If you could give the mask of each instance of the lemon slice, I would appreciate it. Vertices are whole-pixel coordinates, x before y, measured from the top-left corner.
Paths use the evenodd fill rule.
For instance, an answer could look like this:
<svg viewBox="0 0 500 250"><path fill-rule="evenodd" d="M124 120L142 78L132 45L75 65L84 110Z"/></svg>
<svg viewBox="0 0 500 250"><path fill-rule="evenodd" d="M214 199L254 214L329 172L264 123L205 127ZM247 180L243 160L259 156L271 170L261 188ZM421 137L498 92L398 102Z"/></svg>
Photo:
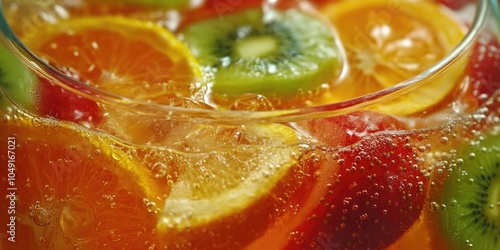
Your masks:
<svg viewBox="0 0 500 250"><path fill-rule="evenodd" d="M347 76L340 82L332 86L331 94L326 98L331 102L343 101L390 87L412 77L417 75L432 66L447 55L461 40L465 35L463 26L435 3L424 1L407 1L371 0L369 1L341 1L324 6L321 11L335 25L346 50L349 68ZM425 109L441 101L457 84L462 76L465 65L465 59L460 59L455 61L438 75L429 79L419 87L400 97L382 102L371 108L381 112L396 115L404 115L414 113Z"/></svg>
<svg viewBox="0 0 500 250"><path fill-rule="evenodd" d="M57 67L86 83L97 88L119 95L143 101L160 102L178 97L191 97L196 93L202 91L204 86L200 86L201 70L188 48L166 29L153 23L119 16L100 16L68 19L40 28L31 36L25 37L24 41L30 49Z"/></svg>
<svg viewBox="0 0 500 250"><path fill-rule="evenodd" d="M262 233L271 222L271 218L278 202L276 198L283 194L283 189L292 174L291 168L296 164L298 155L297 137L292 129L282 125L253 125L240 127L230 126L220 126L216 128L203 126L185 137L189 138L194 136L204 141L212 137L212 142L219 141L219 144L212 144L212 148L220 147L216 151L193 154L185 154L180 162L185 165L179 167L180 176L173 185L169 196L166 200L157 228L165 244L174 248L200 249L204 246L216 244L220 247L231 249L240 247ZM227 139L232 140L236 134L238 143L227 143Z"/></svg>

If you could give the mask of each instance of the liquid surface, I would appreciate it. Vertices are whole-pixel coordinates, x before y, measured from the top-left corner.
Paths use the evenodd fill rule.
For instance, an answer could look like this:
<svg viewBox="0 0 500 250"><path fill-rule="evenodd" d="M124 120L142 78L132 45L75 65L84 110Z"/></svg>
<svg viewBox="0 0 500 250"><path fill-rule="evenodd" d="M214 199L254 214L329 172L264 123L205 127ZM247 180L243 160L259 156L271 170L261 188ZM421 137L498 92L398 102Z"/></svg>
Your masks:
<svg viewBox="0 0 500 250"><path fill-rule="evenodd" d="M1 210L14 214L0 218L10 231L1 240L1 249L115 249L413 249L495 249L498 224L499 129L500 45L493 26L487 26L465 53L442 71L407 92L387 96L354 111L339 112L334 115L318 115L277 123L267 120L257 124L228 124L198 117L177 118L168 114L118 105L95 98L89 86L123 96L153 103L202 110L268 111L335 103L378 91L415 76L445 56L463 38L470 22L463 13L474 9L474 3L451 4L446 1L345 1L177 1L174 6L154 6L156 1L117 3L111 0L104 3L89 1L44 2L4 1L4 12L13 28L27 46L56 69L73 79L40 74L29 68L7 67L8 61L0 59L0 88L1 140L9 144L0 150L3 163L1 189L17 188L0 205ZM20 85L12 85L10 79L25 75Z"/></svg>

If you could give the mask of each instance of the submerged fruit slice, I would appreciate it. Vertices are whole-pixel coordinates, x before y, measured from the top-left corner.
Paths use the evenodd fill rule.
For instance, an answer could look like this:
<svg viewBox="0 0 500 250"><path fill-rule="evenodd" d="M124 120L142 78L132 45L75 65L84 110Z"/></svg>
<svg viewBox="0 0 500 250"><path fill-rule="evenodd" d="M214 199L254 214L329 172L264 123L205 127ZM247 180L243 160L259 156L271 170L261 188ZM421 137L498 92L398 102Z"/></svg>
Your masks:
<svg viewBox="0 0 500 250"><path fill-rule="evenodd" d="M347 52L349 72L342 81L332 86L331 93L328 97L330 102L342 101L357 97L390 87L414 76L429 68L443 58L460 42L464 35L464 30L458 22L449 16L435 3L424 1L408 1L373 0L369 1L342 1L324 6L321 11L336 27ZM431 79L423 86L414 91L410 95L380 104L376 109L385 113L396 114L407 114L419 111L437 103L445 97L456 84L463 72L464 60L456 60L453 67L446 68L440 77Z"/></svg>
<svg viewBox="0 0 500 250"><path fill-rule="evenodd" d="M2 238L5 249L66 249L70 248L87 249L132 249L151 248L158 245L155 233L156 215L148 211L144 199L152 199L160 194L151 173L123 151L110 145L108 139L80 131L76 127L60 124L55 124L50 121L24 118L16 120L11 119L8 124L2 124L1 140L9 144L9 154L6 146L1 152L2 163L9 160L13 168L2 168L2 176L11 178L2 178L0 183L3 190L10 190L11 195L0 204L0 208L7 212L6 200L15 200L15 222L16 243L11 243ZM7 216L1 216L0 220L4 226Z"/></svg>
<svg viewBox="0 0 500 250"><path fill-rule="evenodd" d="M145 101L160 102L179 96L190 97L204 88L197 83L201 74L198 66L187 48L168 31L152 23L115 16L103 16L72 19L39 29L37 33L25 41L28 47L53 64L59 67L64 67L90 85L122 96Z"/></svg>
<svg viewBox="0 0 500 250"><path fill-rule="evenodd" d="M371 134L382 131L391 132L407 129L408 126L396 117L391 116L371 111L357 111L345 115L335 116L325 118L321 118L298 122L297 126L321 142L327 145L337 147L343 147L354 143Z"/></svg>
<svg viewBox="0 0 500 250"><path fill-rule="evenodd" d="M383 249L395 241L407 231L419 217L424 204L427 185L427 180L422 172L422 166L418 156L410 144L404 133L394 135L382 134L375 134L350 147L328 152L326 156L318 160L322 165L318 173L317 184L302 209L289 222L290 226L298 221L300 225L290 232L291 239L286 249Z"/></svg>
<svg viewBox="0 0 500 250"><path fill-rule="evenodd" d="M88 126L99 124L103 117L103 113L98 104L94 101L77 94L49 81L49 80L43 77L39 77L39 84L36 89L37 93L36 104L37 113L44 117L52 117L61 120L74 122ZM66 84L81 90L81 86L78 86L69 80L61 80ZM64 69L60 70L64 72Z"/></svg>
<svg viewBox="0 0 500 250"><path fill-rule="evenodd" d="M475 2L472 0L436 0L437 2L442 4L450 8L455 10L459 10L460 9L466 5Z"/></svg>
<svg viewBox="0 0 500 250"><path fill-rule="evenodd" d="M34 108L35 98L35 93L34 89L37 84L37 79L33 73L11 52L7 48L5 45L0 42L0 89L19 106L26 110L30 111Z"/></svg>
<svg viewBox="0 0 500 250"><path fill-rule="evenodd" d="M442 195L442 203L445 208L441 210L440 221L440 226L441 230L451 242L454 249L500 249L500 136L496 135L491 135L484 140L472 146L467 145L468 148L463 151L459 156L461 160L461 164L457 166L452 171L445 184Z"/></svg>
<svg viewBox="0 0 500 250"><path fill-rule="evenodd" d="M468 71L470 78L470 87L469 91L473 98L477 101L480 106L485 104L493 95L496 92L500 89L500 71L498 70L500 67L500 43L495 34L488 32L483 32L477 39L474 45L474 49L468 64Z"/></svg>
<svg viewBox="0 0 500 250"><path fill-rule="evenodd" d="M106 0L104 1L99 1L102 2L117 2L122 3L133 4L139 6L164 7L165 8L176 8L185 7L189 6L191 0L119 0L121 1L113 0Z"/></svg>
<svg viewBox="0 0 500 250"><path fill-rule="evenodd" d="M182 160L177 161L179 176L173 185L169 196L165 201L164 209L158 224L161 242L173 249L238 249L264 233L265 229L271 224L277 215L277 209L284 204L281 199L292 175L292 167L296 164L298 155L297 138L293 130L282 125L252 125L250 126L203 126L189 134L185 135L185 150L198 153L182 154Z"/></svg>
<svg viewBox="0 0 500 250"><path fill-rule="evenodd" d="M210 72L214 73L212 90L216 96L226 96L234 98L246 93L259 94L281 98L289 98L295 96L301 92L315 92L322 84L331 82L338 74L340 67L340 50L331 28L313 16L296 10L280 11L263 11L259 9L249 9L224 16L192 24L183 31L184 39L200 62Z"/></svg>

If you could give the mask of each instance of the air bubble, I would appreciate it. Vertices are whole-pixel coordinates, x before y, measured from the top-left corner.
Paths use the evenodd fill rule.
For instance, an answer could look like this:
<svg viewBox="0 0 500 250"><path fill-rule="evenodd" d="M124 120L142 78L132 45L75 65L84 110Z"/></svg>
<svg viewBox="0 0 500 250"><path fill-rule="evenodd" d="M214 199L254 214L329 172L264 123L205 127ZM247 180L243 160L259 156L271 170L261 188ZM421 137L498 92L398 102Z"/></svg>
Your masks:
<svg viewBox="0 0 500 250"><path fill-rule="evenodd" d="M32 215L32 218L35 223L39 226L45 226L49 225L52 217L52 211L49 209L47 209L39 205L35 205L35 206L30 208L30 215Z"/></svg>
<svg viewBox="0 0 500 250"><path fill-rule="evenodd" d="M316 179L321 177L321 172L319 171L315 171L314 176Z"/></svg>
<svg viewBox="0 0 500 250"><path fill-rule="evenodd" d="M152 167L152 169L151 170L154 176L154 177L158 178L162 178L166 176L167 172L167 165L161 162L156 162Z"/></svg>
<svg viewBox="0 0 500 250"><path fill-rule="evenodd" d="M46 201L50 203L51 202L52 202L54 198L52 196L46 195L45 196Z"/></svg>
<svg viewBox="0 0 500 250"><path fill-rule="evenodd" d="M436 202L432 202L431 204L431 208L433 211L437 211L439 208L439 204Z"/></svg>
<svg viewBox="0 0 500 250"><path fill-rule="evenodd" d="M425 135L423 134L419 134L418 136L417 134L417 138L419 141L423 141L425 139Z"/></svg>
<svg viewBox="0 0 500 250"><path fill-rule="evenodd" d="M473 244L468 240L464 241L466 242L467 249L473 249Z"/></svg>
<svg viewBox="0 0 500 250"><path fill-rule="evenodd" d="M148 211L148 212L155 213L158 211L156 203L154 202L147 201L146 203L146 207Z"/></svg>
<svg viewBox="0 0 500 250"><path fill-rule="evenodd" d="M449 140L448 137L441 137L440 139L440 143L444 145L448 144Z"/></svg>
<svg viewBox="0 0 500 250"><path fill-rule="evenodd" d="M255 94L245 94L241 96L236 100L235 100L231 107L231 110L235 110L256 111L269 111L274 109L274 108L271 102L265 97L261 95Z"/></svg>
<svg viewBox="0 0 500 250"><path fill-rule="evenodd" d="M452 199L450 203L452 206L456 206L458 203L459 202L455 199Z"/></svg>
<svg viewBox="0 0 500 250"><path fill-rule="evenodd" d="M263 177L265 178L269 178L271 174L267 171L263 171Z"/></svg>
<svg viewBox="0 0 500 250"><path fill-rule="evenodd" d="M124 158L124 154L121 153L121 151L115 150L113 150L111 154L114 159L118 161L122 160Z"/></svg>
<svg viewBox="0 0 500 250"><path fill-rule="evenodd" d="M38 127L42 126L42 122L41 124L40 120L36 119L32 119L31 122L31 123L33 127Z"/></svg>
<svg viewBox="0 0 500 250"><path fill-rule="evenodd" d="M476 157L475 153L470 153L469 156L470 159L472 160L476 158Z"/></svg>

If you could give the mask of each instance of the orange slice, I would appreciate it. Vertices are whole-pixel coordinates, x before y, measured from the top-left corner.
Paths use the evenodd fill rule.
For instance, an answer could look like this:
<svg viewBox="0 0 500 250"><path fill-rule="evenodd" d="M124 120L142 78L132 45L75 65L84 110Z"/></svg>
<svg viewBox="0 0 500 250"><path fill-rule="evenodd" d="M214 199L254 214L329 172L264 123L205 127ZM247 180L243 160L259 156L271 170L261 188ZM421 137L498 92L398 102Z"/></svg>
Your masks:
<svg viewBox="0 0 500 250"><path fill-rule="evenodd" d="M178 176L172 184L172 189L166 200L157 227L162 242L169 249L239 249L264 233L277 217L281 206L285 206L287 189L297 187L292 183L295 164L299 156L298 139L294 131L286 126L276 125L226 126L199 126L195 129L181 129L175 133L184 138L182 145L172 145L187 152L177 155L183 159L178 161Z"/></svg>
<svg viewBox="0 0 500 250"><path fill-rule="evenodd" d="M7 158L11 159L15 167L13 178L8 180L7 165L2 170L2 178L0 182L3 191L13 192L15 212L9 216L15 216L15 242L11 242L2 237L0 248L9 249L103 249L107 248L120 249L152 249L158 245L155 229L157 218L156 214L150 211L151 205L145 200L153 201L161 188L155 184L155 179L150 171L140 166L134 158L112 145L107 137L94 135L77 128L72 125L56 124L52 121L24 118L20 118L3 124L0 139L5 142L10 141L9 154L7 146L1 149L0 159L6 164ZM0 208L7 213L10 199L4 195ZM9 222L6 216L1 216L0 220L4 226Z"/></svg>
<svg viewBox="0 0 500 250"><path fill-rule="evenodd" d="M334 102L342 101L357 97L390 87L414 76L429 68L447 55L461 40L464 36L464 28L435 3L427 1L401 1L381 0L357 1L343 0L322 7L320 11L335 25L346 50L349 68L349 72L343 80L332 87L331 94L328 98ZM385 113L398 114L407 114L420 111L442 100L453 88L462 74L465 64L463 60L454 62L456 66L449 68L440 76L432 80L412 95L379 105L376 109Z"/></svg>
<svg viewBox="0 0 500 250"><path fill-rule="evenodd" d="M190 97L204 89L198 82L201 75L199 67L187 48L172 34L167 30L153 23L117 16L102 16L68 19L40 29L32 36L24 40L28 47L56 66L80 78L88 84L115 94L144 101L162 102L174 97Z"/></svg>
<svg viewBox="0 0 500 250"><path fill-rule="evenodd" d="M438 249L443 250L452 249L448 246L447 246L443 236L439 232L433 231L430 228L428 218L423 216L413 224L413 225L403 236L385 250L427 250Z"/></svg>

